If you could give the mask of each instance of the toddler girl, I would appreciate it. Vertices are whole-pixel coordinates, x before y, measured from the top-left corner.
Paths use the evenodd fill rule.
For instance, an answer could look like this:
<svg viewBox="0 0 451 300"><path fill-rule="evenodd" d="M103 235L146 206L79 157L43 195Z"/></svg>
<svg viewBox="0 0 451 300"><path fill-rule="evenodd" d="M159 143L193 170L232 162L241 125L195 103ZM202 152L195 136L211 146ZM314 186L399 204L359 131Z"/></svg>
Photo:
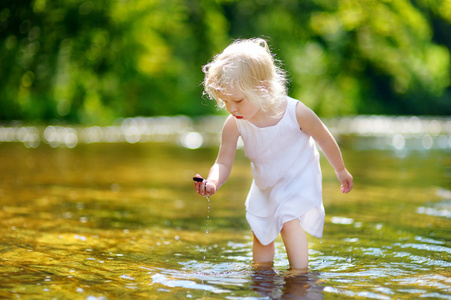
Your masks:
<svg viewBox="0 0 451 300"><path fill-rule="evenodd" d="M217 158L205 181L195 181L195 189L201 196L211 196L226 182L231 170L239 136L243 139L245 154L250 160L254 179L245 203L247 220L253 232L253 261L258 266L272 265L274 256L274 241L280 232L284 243L291 269L307 270L308 264L308 247L305 231L317 237L322 236L325 215L322 200L322 182L318 151L315 146L315 140L335 170L343 193L348 193L353 187L353 178L345 167L338 145L328 130L315 113L299 101L287 96L285 72L277 66L265 40L258 38L254 39L235 41L203 68L205 74L204 89L210 98L216 100L220 107L225 107L230 114L223 127L221 144Z"/></svg>

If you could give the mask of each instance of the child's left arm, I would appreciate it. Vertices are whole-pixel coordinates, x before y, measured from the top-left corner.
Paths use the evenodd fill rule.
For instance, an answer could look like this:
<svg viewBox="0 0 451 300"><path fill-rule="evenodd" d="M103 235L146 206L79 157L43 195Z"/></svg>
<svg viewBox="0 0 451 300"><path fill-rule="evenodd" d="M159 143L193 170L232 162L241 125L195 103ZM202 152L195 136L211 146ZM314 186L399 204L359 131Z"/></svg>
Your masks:
<svg viewBox="0 0 451 300"><path fill-rule="evenodd" d="M353 186L353 178L352 176L345 167L340 150L334 138L327 128L315 113L301 102L297 103L296 111L297 119L301 130L313 137L334 169L337 177L341 184L341 190L344 194L350 192Z"/></svg>

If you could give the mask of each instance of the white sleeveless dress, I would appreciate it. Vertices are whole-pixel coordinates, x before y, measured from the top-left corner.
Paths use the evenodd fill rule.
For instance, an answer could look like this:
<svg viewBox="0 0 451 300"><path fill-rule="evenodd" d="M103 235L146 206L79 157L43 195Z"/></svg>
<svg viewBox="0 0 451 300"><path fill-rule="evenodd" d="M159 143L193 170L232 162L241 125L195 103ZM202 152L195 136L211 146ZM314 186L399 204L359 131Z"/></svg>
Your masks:
<svg viewBox="0 0 451 300"><path fill-rule="evenodd" d="M284 223L298 218L303 229L310 234L320 238L322 237L325 214L322 199L322 179L319 161L319 154L316 148L314 140L300 129L296 116L296 105L300 101L287 97L287 107L282 119L274 126L260 128L245 120L236 120L237 127L244 143L245 155L250 159L254 179L245 203L247 220L261 244L266 245L274 241L280 232Z"/></svg>

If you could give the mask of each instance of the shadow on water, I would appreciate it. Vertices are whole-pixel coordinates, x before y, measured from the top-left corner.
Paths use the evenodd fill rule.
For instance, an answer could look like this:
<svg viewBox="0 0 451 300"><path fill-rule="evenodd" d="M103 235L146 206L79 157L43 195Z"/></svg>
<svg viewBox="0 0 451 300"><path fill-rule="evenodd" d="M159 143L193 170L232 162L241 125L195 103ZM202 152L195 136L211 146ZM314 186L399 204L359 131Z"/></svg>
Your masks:
<svg viewBox="0 0 451 300"><path fill-rule="evenodd" d="M323 288L317 275L312 273L300 274L294 274L287 272L283 273L273 269L256 269L250 270L246 268L239 270L245 266L237 266L237 264L231 264L217 265L213 267L196 262L192 263L196 265L196 269L181 271L167 270L163 270L151 276L153 283L160 284L169 288L179 287L194 290L200 290L211 293L214 295L229 295L231 294L240 295L240 289L246 288L248 295L251 290L255 294L251 296L236 296L236 298L243 299L249 298L250 299L262 298L267 299L324 299ZM187 298L193 295L186 294ZM203 269L195 271L201 267ZM160 291L165 291L163 287ZM170 293L170 289L166 290Z"/></svg>
<svg viewBox="0 0 451 300"><path fill-rule="evenodd" d="M319 275L312 273L298 274L287 271L285 274L281 274L272 268L270 269L259 269L255 270L251 277L253 282L251 286L254 291L264 297L268 297L272 299L310 299L315 300L324 299L323 291L324 287L318 284L320 283Z"/></svg>
<svg viewBox="0 0 451 300"><path fill-rule="evenodd" d="M449 120L413 119L374 119L378 126L372 128L369 119L334 120L347 165L355 177L355 189L348 195L340 195L334 172L322 157L326 223L322 241L309 236L310 270L305 274L290 274L282 240L277 238L274 268L255 270L252 266L252 237L245 219L244 200L251 181L251 172L243 151L239 150L229 182L209 201L194 194L191 177L196 173L206 174L217 154L217 125L200 124L207 130L202 132L184 117L173 124L166 118L157 126L154 120L125 120L117 129L96 127L68 129L52 126L43 129L43 134L36 128L0 128L0 206L0 298L113 299L117 298L138 299L315 299L330 298L401 299L424 298L450 299L451 287L451 126ZM144 134L151 127L153 134Z"/></svg>

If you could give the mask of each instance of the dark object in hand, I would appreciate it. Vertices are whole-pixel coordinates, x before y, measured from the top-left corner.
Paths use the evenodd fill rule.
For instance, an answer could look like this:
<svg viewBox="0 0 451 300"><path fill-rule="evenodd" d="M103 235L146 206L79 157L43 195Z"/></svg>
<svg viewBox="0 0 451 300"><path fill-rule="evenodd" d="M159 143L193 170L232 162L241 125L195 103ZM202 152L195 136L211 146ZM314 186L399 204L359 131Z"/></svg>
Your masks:
<svg viewBox="0 0 451 300"><path fill-rule="evenodd" d="M196 182L202 182L204 179L201 177L193 177L193 180Z"/></svg>

